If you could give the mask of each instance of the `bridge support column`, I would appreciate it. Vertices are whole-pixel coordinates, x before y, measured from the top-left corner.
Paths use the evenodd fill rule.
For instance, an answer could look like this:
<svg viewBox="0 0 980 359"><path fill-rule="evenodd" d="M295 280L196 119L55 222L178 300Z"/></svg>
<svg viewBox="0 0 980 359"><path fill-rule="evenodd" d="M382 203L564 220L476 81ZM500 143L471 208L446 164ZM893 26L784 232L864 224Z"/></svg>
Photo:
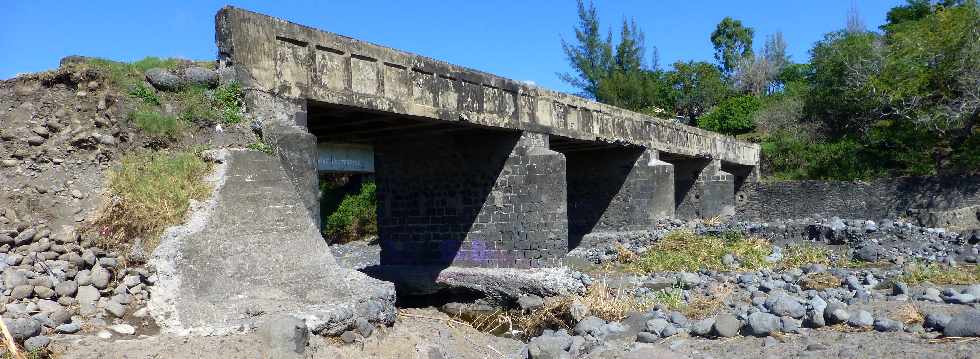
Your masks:
<svg viewBox="0 0 980 359"><path fill-rule="evenodd" d="M673 165L659 160L657 151L634 147L571 151L565 153L568 162L569 248L576 248L585 235L592 232L630 231L649 229L657 219L674 215L674 192Z"/></svg>
<svg viewBox="0 0 980 359"><path fill-rule="evenodd" d="M548 149L548 136L524 131L520 134L482 131L470 133L432 135L398 142L380 143L376 146L376 179L378 187L378 216L383 265L511 267L524 268L557 265L567 252L567 192L564 155Z"/></svg>
<svg viewBox="0 0 980 359"><path fill-rule="evenodd" d="M733 216L735 212L735 176L721 169L721 161L717 160L692 158L692 159L674 161L675 169L676 187L675 191L676 216L681 219L696 219Z"/></svg>

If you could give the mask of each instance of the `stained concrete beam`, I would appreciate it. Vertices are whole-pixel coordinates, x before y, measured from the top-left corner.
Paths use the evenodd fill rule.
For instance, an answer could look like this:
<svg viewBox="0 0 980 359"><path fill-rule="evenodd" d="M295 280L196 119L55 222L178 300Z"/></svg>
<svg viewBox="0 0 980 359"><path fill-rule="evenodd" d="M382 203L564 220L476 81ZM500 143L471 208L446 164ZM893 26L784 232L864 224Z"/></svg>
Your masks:
<svg viewBox="0 0 980 359"><path fill-rule="evenodd" d="M245 89L290 99L309 100L402 115L527 131L598 142L623 142L663 152L695 157L704 156L744 165L756 166L759 159L759 146L700 129L628 111L611 106L525 84L501 77L323 31L237 8L225 7L216 15L216 35L221 65L234 65L238 79Z"/></svg>

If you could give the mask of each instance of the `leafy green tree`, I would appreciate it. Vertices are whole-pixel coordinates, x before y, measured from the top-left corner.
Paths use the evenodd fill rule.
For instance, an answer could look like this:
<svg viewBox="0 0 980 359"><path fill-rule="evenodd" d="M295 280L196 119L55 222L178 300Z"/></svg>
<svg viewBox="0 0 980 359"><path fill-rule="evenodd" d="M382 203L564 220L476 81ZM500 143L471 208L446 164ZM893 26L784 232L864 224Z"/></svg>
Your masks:
<svg viewBox="0 0 980 359"><path fill-rule="evenodd" d="M849 133L859 134L867 130L874 119L869 116L871 109L876 108L875 99L871 94L870 82L858 79L868 77L870 71L879 67L883 60L883 51L880 35L872 32L858 32L838 31L825 35L823 40L819 41L811 51L811 64L813 71L809 78L812 88L806 103L806 112L812 117L820 120L832 135L839 136Z"/></svg>
<svg viewBox="0 0 980 359"><path fill-rule="evenodd" d="M679 61L673 64L673 69L668 75L674 94L675 111L678 115L685 116L693 122L712 107L729 96L732 91L724 76L715 65L705 62L683 62Z"/></svg>
<svg viewBox="0 0 980 359"><path fill-rule="evenodd" d="M714 58L719 62L722 69L727 73L732 73L736 68L740 60L753 54L752 46L754 33L752 28L744 26L740 20L736 20L730 17L725 17L716 27L712 33L710 38L715 50Z"/></svg>
<svg viewBox="0 0 980 359"><path fill-rule="evenodd" d="M616 48L616 52L614 56L614 65L615 69L625 72L638 72L642 70L642 66L644 54L644 41L645 35L637 26L635 20L626 21L624 18L621 31L620 42Z"/></svg>
<svg viewBox="0 0 980 359"><path fill-rule="evenodd" d="M923 19L941 9L959 6L966 4L963 0L943 0L939 1L923 0L907 0L906 5L895 7L889 10L886 16L886 23L880 27L887 32L896 25L908 21L914 21Z"/></svg>
<svg viewBox="0 0 980 359"><path fill-rule="evenodd" d="M965 146L976 138L980 129L980 8L974 0L960 3L951 2L920 19L901 22L889 28L886 38L887 45L885 59L880 67L868 72L865 86L872 89L876 105L871 115L882 120L875 123L875 128L900 138L905 137L905 132L914 131L920 135L935 139L932 149L932 158L935 171L942 172L952 168L977 167L980 163L956 163L957 154L971 152L976 153L977 149ZM905 146L908 151L921 151L922 143L915 141L910 143L895 141L894 146Z"/></svg>
<svg viewBox="0 0 980 359"><path fill-rule="evenodd" d="M600 80L610 71L613 60L613 52L611 44L611 36L607 36L604 40L601 35L597 11L591 0L588 6L581 0L577 1L579 22L575 30L576 43L569 43L565 39L561 39L562 47L575 73L566 73L558 74L562 80L581 90L581 96L596 99Z"/></svg>
<svg viewBox="0 0 980 359"><path fill-rule="evenodd" d="M906 6L898 6L890 9L886 15L886 24L881 27L885 30L892 26L907 21L913 21L921 19L931 14L932 12L932 5L930 0L907 0Z"/></svg>
<svg viewBox="0 0 980 359"><path fill-rule="evenodd" d="M762 103L758 97L751 95L743 95L730 98L720 103L714 110L698 119L697 122L698 127L728 135L736 135L751 132L755 127L753 119L754 115L761 108Z"/></svg>

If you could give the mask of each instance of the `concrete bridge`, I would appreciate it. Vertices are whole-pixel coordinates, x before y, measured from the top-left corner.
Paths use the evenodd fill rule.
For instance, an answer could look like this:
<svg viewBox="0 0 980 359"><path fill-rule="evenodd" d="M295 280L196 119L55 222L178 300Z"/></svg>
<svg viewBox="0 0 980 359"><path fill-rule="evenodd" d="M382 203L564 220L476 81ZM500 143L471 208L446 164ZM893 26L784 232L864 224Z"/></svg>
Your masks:
<svg viewBox="0 0 980 359"><path fill-rule="evenodd" d="M379 203L378 215L383 264L423 266L536 267L554 265L589 232L648 229L660 217L704 218L734 214L738 187L756 177L759 146L721 135L532 86L504 78L227 6L216 15L219 67L231 69L245 91L248 110L262 122L264 139L275 148L312 217L318 218L317 148L327 143L372 148Z"/></svg>

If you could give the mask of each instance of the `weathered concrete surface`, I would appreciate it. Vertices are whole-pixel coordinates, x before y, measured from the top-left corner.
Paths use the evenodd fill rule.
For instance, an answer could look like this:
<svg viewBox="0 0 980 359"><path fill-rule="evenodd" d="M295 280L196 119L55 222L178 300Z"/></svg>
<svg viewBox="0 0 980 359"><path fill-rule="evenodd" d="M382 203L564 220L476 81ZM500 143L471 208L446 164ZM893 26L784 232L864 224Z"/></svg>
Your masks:
<svg viewBox="0 0 980 359"><path fill-rule="evenodd" d="M509 267L527 268L557 265L567 251L591 231L640 231L662 217L680 216L684 219L733 215L736 177L721 167L752 169L759 161L759 146L729 137L527 85L492 75L352 39L228 6L216 15L216 37L221 68L232 68L243 88L249 112L262 124L267 141L275 149L312 218L317 218L316 140L327 143L348 142L374 146L378 184L378 216L383 263L391 265Z"/></svg>
<svg viewBox="0 0 980 359"><path fill-rule="evenodd" d="M504 268L478 268L419 266L382 265L365 268L364 271L377 278L381 278L396 283L400 295L431 295L445 289L464 290L481 294L490 299L506 303L516 301L519 297L531 294L543 297L550 297L584 293L585 289L580 274L565 267L526 269Z"/></svg>
<svg viewBox="0 0 980 359"><path fill-rule="evenodd" d="M179 334L219 334L255 328L265 315L288 314L305 320L308 327L315 333L335 334L349 327L356 317L364 317L374 322L390 322L394 320L394 289L391 284L372 279L361 273L339 267L303 204L278 158L257 151L223 151L215 156L221 163L212 179L216 189L210 201L198 205L187 224L169 229L151 260L160 277L150 303L151 313L165 332Z"/></svg>
<svg viewBox="0 0 980 359"><path fill-rule="evenodd" d="M310 100L401 115L529 131L588 141L627 143L668 153L696 157L707 157L732 163L755 166L759 161L759 147L733 138L639 114L576 97L526 85L515 81L357 40L232 7L225 7L216 15L216 32L220 61L224 65L234 65L249 102L261 101L252 98L274 96L299 101ZM284 117L288 124L306 125L301 108Z"/></svg>

